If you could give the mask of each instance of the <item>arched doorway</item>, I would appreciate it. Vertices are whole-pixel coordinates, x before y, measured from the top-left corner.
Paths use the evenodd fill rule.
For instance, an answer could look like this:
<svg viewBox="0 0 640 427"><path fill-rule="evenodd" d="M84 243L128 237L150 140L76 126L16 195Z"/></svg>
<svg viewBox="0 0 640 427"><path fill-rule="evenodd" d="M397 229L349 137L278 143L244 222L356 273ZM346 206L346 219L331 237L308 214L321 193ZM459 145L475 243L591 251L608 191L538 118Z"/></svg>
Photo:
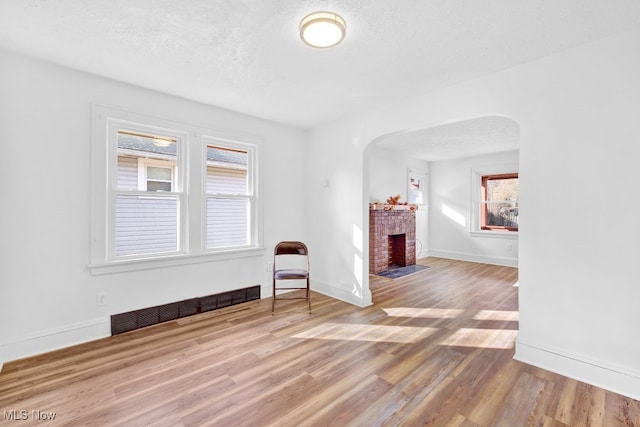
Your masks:
<svg viewBox="0 0 640 427"><path fill-rule="evenodd" d="M497 114L488 114L434 125L422 128L396 132L376 138L364 149L364 196L369 203L384 202L388 196L401 195L401 200L418 204L416 215L416 258L432 255L508 265L517 265L518 239L512 234L509 239L489 239L481 233L474 234L474 211L472 207L472 171L518 170L520 128L518 123L509 117ZM369 248L369 232L366 228L364 248ZM412 192L416 186L421 193L418 198ZM367 210L363 224L367 227L369 214ZM434 222L438 224L437 228L432 227Z"/></svg>

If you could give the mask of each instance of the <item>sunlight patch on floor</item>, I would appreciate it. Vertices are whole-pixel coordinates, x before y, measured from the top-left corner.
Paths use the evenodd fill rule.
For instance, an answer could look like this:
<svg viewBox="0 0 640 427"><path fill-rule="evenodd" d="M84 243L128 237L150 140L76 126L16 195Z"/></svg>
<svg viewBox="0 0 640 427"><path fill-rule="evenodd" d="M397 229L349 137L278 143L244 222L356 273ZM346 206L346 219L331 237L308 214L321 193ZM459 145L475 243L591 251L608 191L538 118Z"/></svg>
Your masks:
<svg viewBox="0 0 640 427"><path fill-rule="evenodd" d="M464 310L458 309L448 309L426 308L398 307L393 308L383 308L387 315L393 317L431 318L453 319L459 317Z"/></svg>
<svg viewBox="0 0 640 427"><path fill-rule="evenodd" d="M329 323L318 326L306 331L301 332L293 336L293 338L359 341L389 342L406 343L415 343L435 333L439 328L401 326L381 325L348 324Z"/></svg>
<svg viewBox="0 0 640 427"><path fill-rule="evenodd" d="M509 321L519 321L519 311L488 310L482 310L473 317L474 320L486 320Z"/></svg>
<svg viewBox="0 0 640 427"><path fill-rule="evenodd" d="M484 329L466 328L461 328L445 339L440 344L442 345L468 347L483 348L506 349L510 349L514 348L515 342L518 332L517 330Z"/></svg>

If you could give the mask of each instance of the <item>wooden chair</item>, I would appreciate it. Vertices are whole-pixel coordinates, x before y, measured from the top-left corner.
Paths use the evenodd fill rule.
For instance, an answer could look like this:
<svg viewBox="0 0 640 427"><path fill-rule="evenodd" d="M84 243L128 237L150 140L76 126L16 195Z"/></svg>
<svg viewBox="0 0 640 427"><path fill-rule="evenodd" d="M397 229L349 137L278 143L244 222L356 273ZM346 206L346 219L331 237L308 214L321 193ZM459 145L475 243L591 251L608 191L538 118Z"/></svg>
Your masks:
<svg viewBox="0 0 640 427"><path fill-rule="evenodd" d="M311 300L310 289L309 266L309 259L307 246L303 243L298 241L283 241L276 245L274 251L273 274L273 288L272 315L274 311L276 299L286 300L287 299L306 299L308 303L309 313L311 313ZM278 297L277 292L281 290L306 290L305 297ZM296 268L281 268L285 261L285 258L297 258L299 257L304 259L297 259ZM295 286L291 285L281 286L279 281L293 281L291 280L306 281L306 286L299 285Z"/></svg>

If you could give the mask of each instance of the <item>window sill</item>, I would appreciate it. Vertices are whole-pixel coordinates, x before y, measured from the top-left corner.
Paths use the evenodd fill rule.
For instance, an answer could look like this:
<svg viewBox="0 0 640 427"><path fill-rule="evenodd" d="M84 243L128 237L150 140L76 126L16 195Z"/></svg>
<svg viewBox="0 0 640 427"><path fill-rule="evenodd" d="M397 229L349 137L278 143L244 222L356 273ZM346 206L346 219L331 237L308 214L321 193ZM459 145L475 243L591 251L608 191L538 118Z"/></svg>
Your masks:
<svg viewBox="0 0 640 427"><path fill-rule="evenodd" d="M224 261L234 259L263 256L266 250L263 247L246 249L230 250L198 254L197 255L189 254L170 255L159 257L140 259L134 259L120 260L101 263L93 263L87 266L90 274L94 276L133 271L146 270L167 267L209 262Z"/></svg>
<svg viewBox="0 0 640 427"><path fill-rule="evenodd" d="M475 237L494 238L498 238L516 240L518 239L518 232L504 231L471 231L469 236Z"/></svg>

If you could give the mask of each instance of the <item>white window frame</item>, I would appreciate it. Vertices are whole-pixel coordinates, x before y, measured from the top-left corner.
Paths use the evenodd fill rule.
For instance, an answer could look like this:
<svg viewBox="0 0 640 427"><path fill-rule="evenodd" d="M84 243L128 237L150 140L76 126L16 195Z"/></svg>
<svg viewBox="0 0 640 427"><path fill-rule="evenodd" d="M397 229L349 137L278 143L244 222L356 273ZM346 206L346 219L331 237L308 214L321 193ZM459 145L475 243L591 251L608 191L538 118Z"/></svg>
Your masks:
<svg viewBox="0 0 640 427"><path fill-rule="evenodd" d="M515 173L519 173L518 164L503 164L501 165L486 166L471 169L471 201L470 224L470 228L469 232L471 236L476 237L501 238L506 239L518 239L518 231L484 230L481 229L481 207L482 203L481 196L482 176L495 175Z"/></svg>
<svg viewBox="0 0 640 427"><path fill-rule="evenodd" d="M88 268L91 275L98 275L163 267L259 256L263 256L265 252L263 244L263 201L261 196L260 162L263 140L258 136L238 131L218 130L101 105L92 105L92 159L91 253ZM116 130L128 130L141 133L166 135L176 139L179 151L175 169L174 193L179 193L181 198L179 212L179 250L175 253L120 257L114 257L114 198L113 189L117 188L117 149ZM218 248L214 251L206 250L206 216L203 193L206 189L204 182L206 178L206 146L215 140L224 146L234 143L244 147L251 146L253 150L251 169L254 201L252 205L251 244L241 248ZM160 195L173 193L132 191L138 194L154 197Z"/></svg>
<svg viewBox="0 0 640 427"><path fill-rule="evenodd" d="M258 221L260 217L258 198L257 171L258 165L256 161L260 148L259 145L208 136L202 137L203 159L203 166L204 170L203 177L203 205L204 211L203 215L204 223L203 227L205 236L203 240L203 251L213 253L255 247L260 240L259 230L261 229ZM248 200L249 204L249 224L248 237L249 243L245 246L236 246L229 248L220 247L218 248L208 248L206 240L206 213L207 199L228 198ZM247 152L247 189L246 194L233 194L227 193L209 194L206 189L207 171L207 156L206 152L208 146L242 150Z"/></svg>
<svg viewBox="0 0 640 427"><path fill-rule="evenodd" d="M187 253L186 246L187 224L183 219L187 211L184 186L185 178L184 173L185 169L186 147L188 140L188 133L179 130L150 125L146 123L134 122L109 117L107 127L108 146L107 165L107 184L108 188L107 217L107 255L104 261L111 262L134 260L142 260L158 258ZM177 199L177 246L175 251L169 252L117 256L115 238L115 203L117 195L133 195L148 198L158 198ZM117 157L118 135L120 131L151 135L163 135L176 140L177 148L175 167L172 168L173 187L171 192L147 192L145 183L143 190L140 186L140 174L138 180L138 191L119 190L117 180ZM143 159L144 162L154 163L154 159ZM146 179L146 169L143 174L143 179Z"/></svg>

